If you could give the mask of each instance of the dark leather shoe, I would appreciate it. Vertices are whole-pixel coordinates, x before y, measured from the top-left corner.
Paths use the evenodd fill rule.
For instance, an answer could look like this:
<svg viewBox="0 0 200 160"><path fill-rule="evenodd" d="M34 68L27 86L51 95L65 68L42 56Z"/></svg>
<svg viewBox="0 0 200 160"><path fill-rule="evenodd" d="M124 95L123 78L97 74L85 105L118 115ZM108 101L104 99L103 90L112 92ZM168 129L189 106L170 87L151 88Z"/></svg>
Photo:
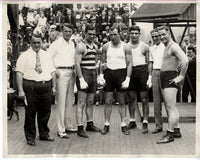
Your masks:
<svg viewBox="0 0 200 160"><path fill-rule="evenodd" d="M84 130L84 127L82 126L78 126L78 128L77 135L84 138L88 138L89 137Z"/></svg>
<svg viewBox="0 0 200 160"><path fill-rule="evenodd" d="M45 141L54 141L54 138L49 136L45 137L40 137L40 140Z"/></svg>
<svg viewBox="0 0 200 160"><path fill-rule="evenodd" d="M161 139L157 141L157 144L161 144L173 142L174 140L173 134L172 133L170 134L168 133L164 135Z"/></svg>
<svg viewBox="0 0 200 160"><path fill-rule="evenodd" d="M129 131L131 129L133 129L137 127L137 125L135 121L131 121L128 126Z"/></svg>
<svg viewBox="0 0 200 160"><path fill-rule="evenodd" d="M125 127L121 127L122 132L126 135L130 135L130 131L129 131L127 126L123 126Z"/></svg>
<svg viewBox="0 0 200 160"><path fill-rule="evenodd" d="M79 131L78 130L77 135L84 138L88 138L89 137L84 130L83 131Z"/></svg>
<svg viewBox="0 0 200 160"><path fill-rule="evenodd" d="M181 131L180 133L180 128L174 128L174 133L173 134L174 138L181 138L182 136Z"/></svg>
<svg viewBox="0 0 200 160"><path fill-rule="evenodd" d="M147 134L148 132L148 123L143 123L142 130L143 135L144 134Z"/></svg>
<svg viewBox="0 0 200 160"><path fill-rule="evenodd" d="M155 128L154 132L153 130L152 133L153 134L155 134L163 131L163 128Z"/></svg>
<svg viewBox="0 0 200 160"><path fill-rule="evenodd" d="M34 140L29 140L28 139L27 144L31 146L35 146L36 144Z"/></svg>
<svg viewBox="0 0 200 160"><path fill-rule="evenodd" d="M109 132L109 126L106 126L105 124L103 131L102 129L101 134L105 135L105 134Z"/></svg>
<svg viewBox="0 0 200 160"><path fill-rule="evenodd" d="M92 125L87 125L86 127L86 131L97 132L101 132L101 129L96 127L93 123Z"/></svg>

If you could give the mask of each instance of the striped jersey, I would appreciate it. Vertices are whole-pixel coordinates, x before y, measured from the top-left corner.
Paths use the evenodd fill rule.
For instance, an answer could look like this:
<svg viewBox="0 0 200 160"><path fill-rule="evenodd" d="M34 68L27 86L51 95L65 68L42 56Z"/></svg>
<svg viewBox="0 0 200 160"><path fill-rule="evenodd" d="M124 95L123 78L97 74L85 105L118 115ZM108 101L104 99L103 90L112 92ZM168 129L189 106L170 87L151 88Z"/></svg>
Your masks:
<svg viewBox="0 0 200 160"><path fill-rule="evenodd" d="M94 44L92 48L90 48L85 42L86 47L86 51L83 55L82 60L80 66L81 64L81 68L92 69L96 69L96 66L97 52Z"/></svg>

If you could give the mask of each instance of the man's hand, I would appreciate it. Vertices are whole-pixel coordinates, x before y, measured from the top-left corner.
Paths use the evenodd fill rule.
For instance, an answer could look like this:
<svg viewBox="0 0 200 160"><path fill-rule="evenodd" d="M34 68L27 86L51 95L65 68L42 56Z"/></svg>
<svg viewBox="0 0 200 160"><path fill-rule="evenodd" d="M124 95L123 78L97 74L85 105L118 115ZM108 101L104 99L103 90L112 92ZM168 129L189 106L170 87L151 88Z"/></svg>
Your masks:
<svg viewBox="0 0 200 160"><path fill-rule="evenodd" d="M150 74L148 78L146 85L147 83L148 88L151 88L152 86L152 76Z"/></svg>
<svg viewBox="0 0 200 160"><path fill-rule="evenodd" d="M126 77L125 81L123 82L122 83L122 89L127 89L129 86L130 81L130 77Z"/></svg>
<svg viewBox="0 0 200 160"><path fill-rule="evenodd" d="M184 76L180 75L179 76L169 81L171 82L168 84L173 84L171 83L177 84L184 80Z"/></svg>
<svg viewBox="0 0 200 160"><path fill-rule="evenodd" d="M102 74L100 74L97 79L98 85L103 86L105 86L106 80L105 82L104 75Z"/></svg>
<svg viewBox="0 0 200 160"><path fill-rule="evenodd" d="M52 94L55 95L56 95L56 86L53 86L52 89Z"/></svg>
<svg viewBox="0 0 200 160"><path fill-rule="evenodd" d="M25 97L25 94L23 90L22 90L18 92L18 96L21 97Z"/></svg>
<svg viewBox="0 0 200 160"><path fill-rule="evenodd" d="M106 70L107 68L107 64L105 63L103 63L101 64L102 70Z"/></svg>
<svg viewBox="0 0 200 160"><path fill-rule="evenodd" d="M85 89L88 88L88 84L87 83L82 76L81 78L79 78L80 83L80 87L81 89Z"/></svg>

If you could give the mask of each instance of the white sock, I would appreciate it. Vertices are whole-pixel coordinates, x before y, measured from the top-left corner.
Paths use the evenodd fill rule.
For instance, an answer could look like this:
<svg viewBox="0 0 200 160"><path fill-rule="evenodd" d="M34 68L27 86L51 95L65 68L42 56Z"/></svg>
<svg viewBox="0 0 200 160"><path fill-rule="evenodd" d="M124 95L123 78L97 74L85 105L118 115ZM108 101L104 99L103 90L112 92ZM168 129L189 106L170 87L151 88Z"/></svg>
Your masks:
<svg viewBox="0 0 200 160"><path fill-rule="evenodd" d="M143 123L148 123L148 121L147 120L143 120Z"/></svg>
<svg viewBox="0 0 200 160"><path fill-rule="evenodd" d="M126 123L125 122L121 122L121 127L127 126L126 125Z"/></svg>
<svg viewBox="0 0 200 160"><path fill-rule="evenodd" d="M136 120L132 118L130 118L130 122L135 122Z"/></svg>
<svg viewBox="0 0 200 160"><path fill-rule="evenodd" d="M110 125L110 122L104 122L106 123L103 125L108 126Z"/></svg>

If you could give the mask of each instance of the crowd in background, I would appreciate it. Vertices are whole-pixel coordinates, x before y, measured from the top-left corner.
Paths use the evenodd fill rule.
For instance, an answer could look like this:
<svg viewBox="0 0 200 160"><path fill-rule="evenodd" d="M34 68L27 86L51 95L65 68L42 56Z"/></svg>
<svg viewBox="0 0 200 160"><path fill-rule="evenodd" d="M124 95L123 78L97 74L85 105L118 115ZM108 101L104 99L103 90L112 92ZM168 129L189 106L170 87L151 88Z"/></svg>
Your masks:
<svg viewBox="0 0 200 160"><path fill-rule="evenodd" d="M112 5L109 8L107 5L97 6L92 7L88 8L86 6L85 10L78 9L73 11L73 7L68 7L68 9L65 5L57 4L52 4L52 6L48 8L43 8L33 9L25 7L19 10L19 27L18 34L19 52L21 53L27 50L30 46L32 34L35 32L41 33L43 42L42 47L45 50L47 50L52 42L56 40L63 33L61 32L63 24L68 23L73 24L73 34L71 38L76 44L81 41L84 37L85 28L88 24L92 24L96 29L96 37L95 42L100 49L103 44L107 43L110 39L109 34L110 28L114 26L120 29L121 38L125 43L129 42L129 35L128 30L129 26L135 24L129 17L134 13L137 8L133 6L131 8L125 4L120 7L116 5ZM182 46L183 50L187 53L187 47L191 44L195 45L196 43L195 32L194 34L190 34L185 37ZM9 62L12 58L12 44L11 31L9 31L7 35L8 42L7 44L8 48L7 52ZM98 90L96 94L102 94ZM102 104L104 100L101 98ZM196 73L196 67L195 70Z"/></svg>

